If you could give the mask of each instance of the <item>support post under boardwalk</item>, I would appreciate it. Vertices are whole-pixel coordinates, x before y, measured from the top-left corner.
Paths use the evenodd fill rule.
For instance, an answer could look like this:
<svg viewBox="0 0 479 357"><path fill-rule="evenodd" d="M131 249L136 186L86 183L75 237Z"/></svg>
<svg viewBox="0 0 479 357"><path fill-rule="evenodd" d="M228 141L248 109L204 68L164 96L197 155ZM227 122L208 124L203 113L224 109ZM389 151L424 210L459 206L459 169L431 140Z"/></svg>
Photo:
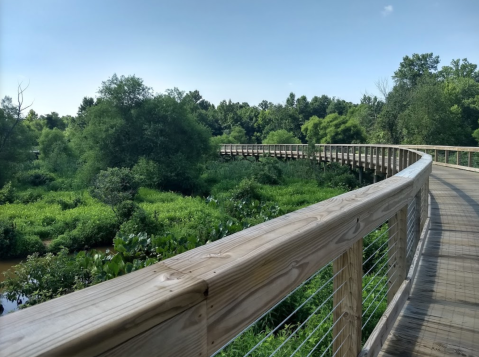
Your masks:
<svg viewBox="0 0 479 357"><path fill-rule="evenodd" d="M388 268L388 304L390 303L404 280L406 279L407 273L407 264L406 260L407 252L407 204L395 214L388 222L389 233L388 250L388 261L389 259Z"/></svg>
<svg viewBox="0 0 479 357"><path fill-rule="evenodd" d="M334 342L332 354L339 356L356 357L361 350L361 328L362 306L362 269L363 239L359 239L355 244L333 262L333 274L339 273L334 277L333 287L333 291L336 291L333 298L333 308L336 307L333 313L334 320L333 337Z"/></svg>

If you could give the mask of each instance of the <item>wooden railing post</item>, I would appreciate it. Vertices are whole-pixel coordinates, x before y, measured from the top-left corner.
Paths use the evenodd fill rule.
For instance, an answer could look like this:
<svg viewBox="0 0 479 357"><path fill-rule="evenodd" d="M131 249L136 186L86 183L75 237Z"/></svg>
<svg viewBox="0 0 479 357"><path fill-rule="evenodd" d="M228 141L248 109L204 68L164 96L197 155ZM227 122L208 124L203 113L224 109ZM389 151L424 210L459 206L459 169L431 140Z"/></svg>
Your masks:
<svg viewBox="0 0 479 357"><path fill-rule="evenodd" d="M392 175L394 175L398 172L397 167L397 149L395 148L393 148L392 161L393 164Z"/></svg>
<svg viewBox="0 0 479 357"><path fill-rule="evenodd" d="M387 170L385 166L386 154L386 149L387 148L383 147L381 149L381 172L386 174Z"/></svg>
<svg viewBox="0 0 479 357"><path fill-rule="evenodd" d="M375 156L375 175L379 175L380 167L379 163L380 155L380 149L381 148L377 147L375 149L376 158Z"/></svg>
<svg viewBox="0 0 479 357"><path fill-rule="evenodd" d="M460 151L457 151L456 154L456 164L459 165L460 165Z"/></svg>
<svg viewBox="0 0 479 357"><path fill-rule="evenodd" d="M406 260L407 250L406 252L407 244L407 205L406 205L401 209L388 221L389 233L389 240L388 244L389 246L388 257L389 261L388 266L388 282L389 288L387 299L388 297L388 304L390 303L407 275L407 264Z"/></svg>
<svg viewBox="0 0 479 357"><path fill-rule="evenodd" d="M354 145L352 148L352 168L353 170L356 169L357 164L356 155L356 148Z"/></svg>
<svg viewBox="0 0 479 357"><path fill-rule="evenodd" d="M364 148L364 169L368 169L370 164L369 162L368 151L369 153L369 148L370 147L366 146Z"/></svg>
<svg viewBox="0 0 479 357"><path fill-rule="evenodd" d="M358 161L358 167L362 167L363 166L362 163L362 155L361 157L362 146L358 146L358 156L359 154Z"/></svg>
<svg viewBox="0 0 479 357"><path fill-rule="evenodd" d="M472 152L468 152L468 167L472 167Z"/></svg>
<svg viewBox="0 0 479 357"><path fill-rule="evenodd" d="M448 150L445 150L445 163L448 164L448 160L449 152Z"/></svg>
<svg viewBox="0 0 479 357"><path fill-rule="evenodd" d="M387 150L387 177L389 178L392 174L392 162L391 153L392 149L388 147Z"/></svg>
<svg viewBox="0 0 479 357"><path fill-rule="evenodd" d="M333 274L339 273L334 278L333 288L335 292L333 299L333 308L336 307L333 313L334 318L333 339L335 339L333 345L333 350L338 356L355 357L359 354L361 347L362 286L362 268L363 240L359 239L355 244L333 262Z"/></svg>
<svg viewBox="0 0 479 357"><path fill-rule="evenodd" d="M399 169L397 170L402 171L404 169L403 162L403 155L404 151L401 149L399 149Z"/></svg>

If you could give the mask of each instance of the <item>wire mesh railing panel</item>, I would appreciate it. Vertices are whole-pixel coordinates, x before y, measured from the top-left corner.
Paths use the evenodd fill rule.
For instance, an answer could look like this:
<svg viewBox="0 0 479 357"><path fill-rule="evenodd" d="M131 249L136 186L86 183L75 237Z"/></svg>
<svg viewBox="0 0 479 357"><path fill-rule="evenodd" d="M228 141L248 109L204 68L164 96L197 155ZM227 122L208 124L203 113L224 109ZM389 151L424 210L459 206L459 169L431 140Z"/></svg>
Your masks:
<svg viewBox="0 0 479 357"><path fill-rule="evenodd" d="M335 292L342 288L344 284L334 289L333 281L343 270L338 271L333 274L333 260L309 278L221 349L215 353L215 356L231 356L236 357L245 356L332 356L336 351L332 350L334 339L337 335L333 337L333 329L339 318L334 323L333 314L343 302L343 300L333 303L333 299Z"/></svg>
<svg viewBox="0 0 479 357"><path fill-rule="evenodd" d="M387 306L387 296L391 287L395 285L397 277L395 269L398 251L397 242L398 222L387 222L381 225L364 237L363 262L362 295L362 341L365 342L373 330L385 310Z"/></svg>

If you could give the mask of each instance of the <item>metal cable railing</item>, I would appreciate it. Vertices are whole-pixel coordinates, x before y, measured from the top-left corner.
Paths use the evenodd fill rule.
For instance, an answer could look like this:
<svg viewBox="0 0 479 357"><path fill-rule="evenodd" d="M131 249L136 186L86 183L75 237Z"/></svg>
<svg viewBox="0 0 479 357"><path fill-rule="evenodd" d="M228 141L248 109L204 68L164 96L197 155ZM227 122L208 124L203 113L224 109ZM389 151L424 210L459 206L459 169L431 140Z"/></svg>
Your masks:
<svg viewBox="0 0 479 357"><path fill-rule="evenodd" d="M407 213L407 224L406 228L407 234L406 254L407 268L409 269L417 244L418 240L418 213L417 201L415 198L408 204Z"/></svg>
<svg viewBox="0 0 479 357"><path fill-rule="evenodd" d="M342 303L343 299L333 305L333 299L336 293L344 287L345 282L333 289L334 279L342 273L344 268L333 274L333 260L310 277L248 327L239 334L235 338L213 355L217 356L303 356L318 355L337 352L331 350L333 338L333 329L341 319L344 313L334 321L333 315ZM334 338L338 338L337 334Z"/></svg>
<svg viewBox="0 0 479 357"><path fill-rule="evenodd" d="M366 247L363 251L363 267L362 290L362 323L361 328L363 335L363 341L365 341L374 328L380 317L386 308L385 300L391 288L395 285L397 278L395 267L398 252L397 247L398 229L398 223L386 221L364 238L364 243Z"/></svg>

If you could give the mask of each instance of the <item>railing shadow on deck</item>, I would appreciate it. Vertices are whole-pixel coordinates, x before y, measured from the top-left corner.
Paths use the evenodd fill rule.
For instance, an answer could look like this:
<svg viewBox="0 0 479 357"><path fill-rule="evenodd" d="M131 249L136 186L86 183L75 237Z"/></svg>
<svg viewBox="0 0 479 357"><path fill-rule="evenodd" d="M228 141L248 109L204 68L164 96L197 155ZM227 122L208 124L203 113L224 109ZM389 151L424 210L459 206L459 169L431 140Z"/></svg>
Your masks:
<svg viewBox="0 0 479 357"><path fill-rule="evenodd" d="M398 351L403 351L406 344L409 346L416 346L421 341L421 335L414 333L407 333L411 328L411 324L423 326L427 321L427 312L431 304L434 293L435 292L421 286L421 281L417 280L412 284L408 299L409 300L413 297L422 301L422 310L403 309L402 313L395 321L393 333L389 335L388 344L381 350L386 354L397 355ZM438 254L440 250L440 244L431 239L431 233L433 236L432 223L430 229L425 236L424 246L417 253L421 256ZM416 274L418 278L426 276L432 281L435 281L437 269L437 260L432 259L426 264L420 264L419 260ZM440 218L434 222L435 234L441 234L441 223ZM437 203L433 194L429 193L430 201L430 209L437 207Z"/></svg>
<svg viewBox="0 0 479 357"><path fill-rule="evenodd" d="M428 179L432 162L431 156L405 147L382 145L324 145L318 147L320 160L333 161L374 170L378 173L388 175L389 179L333 198L242 231L202 247L197 248L138 271L0 318L0 355L16 356L35 355L149 355L161 352L162 356L208 356L213 354L317 271L339 256L334 267L335 285L344 298L336 296L334 301L343 301L346 296L352 296L342 313L335 314L334 321L346 333L334 343L341 344L346 356L356 356L361 348L360 341L361 314L357 300L362 301L358 272L361 268L363 250L358 245L364 236L389 219L399 222L397 236L406 239L405 207L414 200L418 201L419 227L424 226L424 208L427 204ZM281 145L278 151L258 145L245 145L227 153L225 144L221 152L232 155L257 155L267 153L282 157L311 158L304 145ZM381 344L381 336L389 331L410 289L410 276L405 276L390 304L395 309L377 326L384 326L373 331L375 351ZM393 265L393 270L406 267L405 255ZM421 242L420 229L415 234L415 240ZM364 355L375 355L367 350ZM419 259L416 251L415 262Z"/></svg>

